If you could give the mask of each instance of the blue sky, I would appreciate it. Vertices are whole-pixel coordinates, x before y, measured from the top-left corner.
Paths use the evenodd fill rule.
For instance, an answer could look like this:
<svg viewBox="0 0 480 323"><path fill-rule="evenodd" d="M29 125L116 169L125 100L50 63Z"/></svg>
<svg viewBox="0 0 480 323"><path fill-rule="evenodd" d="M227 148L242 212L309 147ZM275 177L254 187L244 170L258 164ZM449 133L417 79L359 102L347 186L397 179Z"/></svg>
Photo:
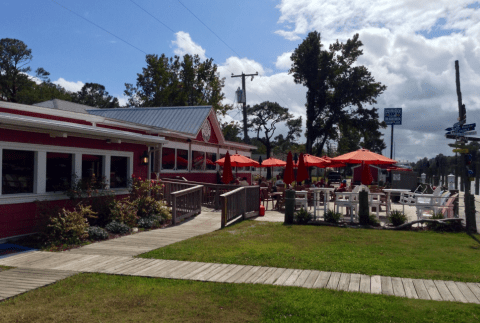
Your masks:
<svg viewBox="0 0 480 323"><path fill-rule="evenodd" d="M250 105L267 100L276 101L298 116L305 114L305 88L294 84L288 72L291 62L288 57L311 30L319 30L325 47L337 40L344 42L356 33L360 34L364 52L357 63L368 67L375 79L388 87L375 106L380 109L380 116L383 121L383 108L403 107L403 125L395 127L396 159L413 161L424 156L433 157L439 153L451 155L443 130L455 122L458 114L455 87L454 61L459 59L463 99L467 107L467 122L471 123L480 120L480 97L478 93L480 78L480 4L472 1L422 1L406 0L318 1L302 0L224 1L166 0L162 1L130 0L79 1L67 0L16 0L2 4L3 15L0 24L0 38L16 38L25 42L33 51L32 71L41 66L51 73L52 80L71 90L78 90L86 82L102 83L111 94L123 99L124 83L135 83L137 75L145 65L145 53L173 55L187 53L213 58L226 82L226 103L233 103L234 91L240 84L240 78L230 78L230 74L259 72L260 76L247 81L247 100ZM225 120L240 120L241 113L235 111ZM389 156L390 134L389 127L384 132ZM214 33L205 27L203 21ZM286 131L280 126L279 132Z"/></svg>

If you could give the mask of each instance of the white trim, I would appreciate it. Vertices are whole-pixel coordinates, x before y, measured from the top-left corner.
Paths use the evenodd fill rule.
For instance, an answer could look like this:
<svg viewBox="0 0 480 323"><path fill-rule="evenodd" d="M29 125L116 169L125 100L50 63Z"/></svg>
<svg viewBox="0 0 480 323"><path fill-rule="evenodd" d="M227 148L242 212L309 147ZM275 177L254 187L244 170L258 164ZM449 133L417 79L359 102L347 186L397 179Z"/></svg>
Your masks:
<svg viewBox="0 0 480 323"><path fill-rule="evenodd" d="M56 132L58 131L75 136L76 135L86 135L95 136L97 140L114 138L131 141L143 143L161 144L166 142L165 137L159 137L143 135L126 131L115 130L107 128L97 127L77 124L75 123L52 120L4 113L0 113L0 120L1 124L19 126L26 131L35 132L35 129L41 129Z"/></svg>
<svg viewBox="0 0 480 323"><path fill-rule="evenodd" d="M38 194L42 194L46 193L46 182L47 160L47 152L39 150L34 153L35 158L34 177L34 193Z"/></svg>
<svg viewBox="0 0 480 323"><path fill-rule="evenodd" d="M5 195L0 198L0 205L14 204L29 203L37 201L37 200L42 201L49 201L66 200L70 199L62 192L46 192L48 193L40 194L29 193L21 194L11 194ZM119 188L117 189L109 189L116 195L125 195L129 194L128 188Z"/></svg>
<svg viewBox="0 0 480 323"><path fill-rule="evenodd" d="M162 148L167 148L180 149L187 150L187 152L189 148L189 144L186 142L178 142L168 141L167 143L163 144Z"/></svg>
<svg viewBox="0 0 480 323"><path fill-rule="evenodd" d="M78 147L64 146L58 146L37 144L25 143L14 142L0 141L0 148L14 149L19 150L31 150L51 152L55 152L75 154L76 153L92 155L102 155L106 154L118 156L129 157L133 157L133 152L126 151L122 151L99 149L94 149Z"/></svg>
<svg viewBox="0 0 480 323"><path fill-rule="evenodd" d="M202 145L192 144L192 150L203 152L213 153L217 153L217 147L213 146L206 146Z"/></svg>

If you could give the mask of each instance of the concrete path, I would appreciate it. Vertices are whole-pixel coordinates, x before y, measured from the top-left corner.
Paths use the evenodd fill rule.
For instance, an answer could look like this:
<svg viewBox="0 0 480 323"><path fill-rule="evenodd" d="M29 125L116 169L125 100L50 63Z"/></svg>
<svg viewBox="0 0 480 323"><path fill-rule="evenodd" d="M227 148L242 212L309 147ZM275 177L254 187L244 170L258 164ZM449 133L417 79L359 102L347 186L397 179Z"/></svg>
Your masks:
<svg viewBox="0 0 480 323"><path fill-rule="evenodd" d="M376 276L334 272L326 272L315 270L307 270L240 265L136 258L120 256L91 255L67 253L39 252L37 251L13 256L0 260L0 265L12 266L21 268L0 272L0 297L6 298L53 282L58 279L62 279L70 275L74 272L82 272L190 280L214 282L264 284L283 286L294 286L306 288L324 288L337 290L389 295L418 299L442 301L451 301L480 304L480 284L449 281ZM32 278L21 273L34 274L38 275Z"/></svg>

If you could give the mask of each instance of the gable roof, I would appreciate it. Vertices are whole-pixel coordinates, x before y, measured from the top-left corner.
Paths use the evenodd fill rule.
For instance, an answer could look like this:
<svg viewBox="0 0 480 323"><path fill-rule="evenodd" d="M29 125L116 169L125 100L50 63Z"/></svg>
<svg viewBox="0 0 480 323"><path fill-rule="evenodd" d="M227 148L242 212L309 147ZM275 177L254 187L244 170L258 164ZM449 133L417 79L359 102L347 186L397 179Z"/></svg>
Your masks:
<svg viewBox="0 0 480 323"><path fill-rule="evenodd" d="M95 108L88 106L71 102L57 99L53 99L53 100L46 101L34 104L32 105L41 107L54 109L67 111L87 114L88 112L87 111L91 109L95 109Z"/></svg>
<svg viewBox="0 0 480 323"><path fill-rule="evenodd" d="M104 109L90 109L86 112L90 114L120 120L161 128L193 135L197 135L202 125L212 109L212 106L188 106L186 107L169 107L147 108L126 108Z"/></svg>

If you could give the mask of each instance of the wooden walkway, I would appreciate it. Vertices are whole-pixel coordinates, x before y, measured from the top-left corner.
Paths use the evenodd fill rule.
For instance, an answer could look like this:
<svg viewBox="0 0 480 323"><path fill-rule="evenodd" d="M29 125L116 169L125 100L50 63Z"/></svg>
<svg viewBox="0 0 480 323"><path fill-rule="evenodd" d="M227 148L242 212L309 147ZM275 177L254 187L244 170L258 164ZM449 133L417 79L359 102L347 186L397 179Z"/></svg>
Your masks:
<svg viewBox="0 0 480 323"><path fill-rule="evenodd" d="M6 298L53 282L67 277L75 272L85 272L161 278L180 279L227 283L252 283L285 286L294 286L306 288L324 288L337 290L389 295L418 299L441 301L451 301L480 304L480 284L449 281L378 276L311 270L305 270L242 265L134 258L122 256L88 255L84 254L41 252L36 251L17 255L0 260L0 265L12 266L21 268L0 272L0 297Z"/></svg>

